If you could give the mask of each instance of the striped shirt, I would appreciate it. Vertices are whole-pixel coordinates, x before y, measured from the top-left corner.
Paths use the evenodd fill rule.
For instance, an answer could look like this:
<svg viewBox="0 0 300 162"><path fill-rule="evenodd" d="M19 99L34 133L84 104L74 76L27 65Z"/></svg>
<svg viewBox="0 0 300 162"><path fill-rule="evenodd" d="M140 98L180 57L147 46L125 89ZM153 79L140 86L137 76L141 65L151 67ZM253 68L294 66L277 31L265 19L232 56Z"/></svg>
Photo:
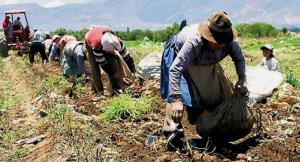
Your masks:
<svg viewBox="0 0 300 162"><path fill-rule="evenodd" d="M103 65L107 64L107 60L105 59L105 55L110 54L115 54L113 53L102 50L93 49L93 53L95 57L95 61L101 66L103 66ZM130 54L127 50L125 46L124 46L122 42L120 42L121 44L121 50L117 52L119 52L123 59L129 56L130 56Z"/></svg>

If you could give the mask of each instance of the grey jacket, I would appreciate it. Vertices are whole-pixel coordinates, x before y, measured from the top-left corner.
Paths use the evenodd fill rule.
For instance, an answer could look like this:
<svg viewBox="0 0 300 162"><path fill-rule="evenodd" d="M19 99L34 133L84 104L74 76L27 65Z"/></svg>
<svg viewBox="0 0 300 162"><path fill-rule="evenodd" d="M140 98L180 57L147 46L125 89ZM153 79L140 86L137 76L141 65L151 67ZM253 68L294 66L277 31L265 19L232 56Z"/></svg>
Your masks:
<svg viewBox="0 0 300 162"><path fill-rule="evenodd" d="M215 64L219 62L229 55L232 59L235 65L236 71L239 78L244 77L245 75L245 58L240 46L238 42L234 40L230 45L226 45L222 48L216 51L212 51L209 47L207 43L202 39L200 34L197 29L198 25L197 23L196 25L188 26L183 29L177 36L176 41L176 45L179 51L170 69L169 76L169 87L170 95L180 94L180 82L182 74L186 71L189 65L208 65Z"/></svg>

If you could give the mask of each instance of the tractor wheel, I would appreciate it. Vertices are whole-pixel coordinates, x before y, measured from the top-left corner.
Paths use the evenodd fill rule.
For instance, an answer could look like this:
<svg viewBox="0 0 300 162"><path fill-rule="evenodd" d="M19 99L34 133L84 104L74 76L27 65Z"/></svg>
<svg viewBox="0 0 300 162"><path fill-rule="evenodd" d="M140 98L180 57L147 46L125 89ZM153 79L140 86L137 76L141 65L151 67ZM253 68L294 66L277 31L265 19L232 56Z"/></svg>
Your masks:
<svg viewBox="0 0 300 162"><path fill-rule="evenodd" d="M6 40L4 33L5 32L0 32L0 56L3 57L7 57L8 55L9 47Z"/></svg>

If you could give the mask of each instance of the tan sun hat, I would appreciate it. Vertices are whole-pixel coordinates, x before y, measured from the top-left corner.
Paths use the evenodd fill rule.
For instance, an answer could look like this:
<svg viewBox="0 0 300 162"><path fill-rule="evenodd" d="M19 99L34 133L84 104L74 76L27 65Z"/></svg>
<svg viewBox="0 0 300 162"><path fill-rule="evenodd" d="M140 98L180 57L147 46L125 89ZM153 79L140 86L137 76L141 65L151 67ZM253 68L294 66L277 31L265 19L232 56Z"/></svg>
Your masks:
<svg viewBox="0 0 300 162"><path fill-rule="evenodd" d="M53 42L54 42L61 37L57 35L53 35L52 38Z"/></svg>
<svg viewBox="0 0 300 162"><path fill-rule="evenodd" d="M237 32L232 26L232 24L229 18L229 17L225 11L223 11L215 13L209 17L208 21L202 22L204 23L199 24L198 31L200 32L201 36L205 38L207 40L214 43L228 43L236 39L237 37Z"/></svg>

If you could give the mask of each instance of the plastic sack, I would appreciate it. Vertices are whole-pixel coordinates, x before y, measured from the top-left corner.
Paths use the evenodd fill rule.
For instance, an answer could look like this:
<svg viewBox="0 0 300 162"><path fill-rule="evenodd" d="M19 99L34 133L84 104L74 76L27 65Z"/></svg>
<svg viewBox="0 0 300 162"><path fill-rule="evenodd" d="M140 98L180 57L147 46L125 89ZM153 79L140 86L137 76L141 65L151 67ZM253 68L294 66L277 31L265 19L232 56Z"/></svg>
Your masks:
<svg viewBox="0 0 300 162"><path fill-rule="evenodd" d="M246 81L246 85L250 93L249 98L250 98L255 101L260 101L272 95L273 90L281 85L283 81L283 76L280 72L270 71L263 68L257 67L247 67L246 72L247 79Z"/></svg>

